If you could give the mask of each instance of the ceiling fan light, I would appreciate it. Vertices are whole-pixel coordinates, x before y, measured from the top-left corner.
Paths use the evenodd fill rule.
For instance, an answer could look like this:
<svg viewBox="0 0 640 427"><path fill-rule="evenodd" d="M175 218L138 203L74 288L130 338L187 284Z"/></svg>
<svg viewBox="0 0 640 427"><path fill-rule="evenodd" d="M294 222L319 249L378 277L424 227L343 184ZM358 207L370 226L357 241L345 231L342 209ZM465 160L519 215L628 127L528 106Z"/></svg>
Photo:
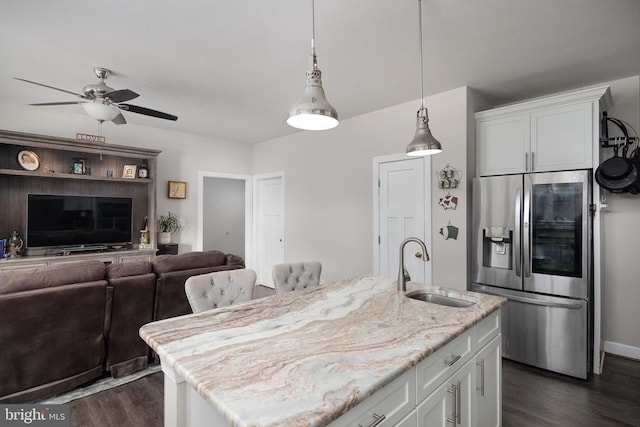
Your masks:
<svg viewBox="0 0 640 427"><path fill-rule="evenodd" d="M320 69L306 71L307 78L303 96L290 108L287 120L287 124L298 129L309 130L325 130L333 128L339 124L337 112L334 108L327 100L322 86Z"/></svg>
<svg viewBox="0 0 640 427"><path fill-rule="evenodd" d="M112 105L96 102L87 102L82 104L83 107L86 113L93 118L99 121L110 121L114 119L120 112L118 108Z"/></svg>
<svg viewBox="0 0 640 427"><path fill-rule="evenodd" d="M417 114L417 127L415 135L413 139L406 148L406 154L409 156L423 156L436 154L442 151L441 143L433 136L428 125L428 114L426 108L421 108Z"/></svg>

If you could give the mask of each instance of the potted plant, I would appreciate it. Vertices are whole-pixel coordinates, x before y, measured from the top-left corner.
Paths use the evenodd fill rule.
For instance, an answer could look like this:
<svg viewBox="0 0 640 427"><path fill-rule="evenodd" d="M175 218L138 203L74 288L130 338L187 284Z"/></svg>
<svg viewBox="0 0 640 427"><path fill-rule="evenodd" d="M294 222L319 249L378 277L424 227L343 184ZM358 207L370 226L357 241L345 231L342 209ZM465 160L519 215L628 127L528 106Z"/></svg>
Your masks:
<svg viewBox="0 0 640 427"><path fill-rule="evenodd" d="M158 244L167 244L171 243L171 233L177 232L181 229L182 225L178 216L172 212L168 212L167 214L160 215L157 220L158 232Z"/></svg>

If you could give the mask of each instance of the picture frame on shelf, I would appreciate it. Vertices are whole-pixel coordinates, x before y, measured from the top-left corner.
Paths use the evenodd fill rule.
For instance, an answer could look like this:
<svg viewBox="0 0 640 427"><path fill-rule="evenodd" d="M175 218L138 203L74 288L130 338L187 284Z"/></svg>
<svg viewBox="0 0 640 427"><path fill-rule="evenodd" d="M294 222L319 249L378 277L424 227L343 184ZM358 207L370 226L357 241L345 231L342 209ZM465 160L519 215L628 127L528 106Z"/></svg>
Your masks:
<svg viewBox="0 0 640 427"><path fill-rule="evenodd" d="M40 165L39 158L35 152L28 150L20 150L17 157L18 162L23 169L30 171L34 171L38 169Z"/></svg>
<svg viewBox="0 0 640 427"><path fill-rule="evenodd" d="M85 159L78 158L74 158L76 159L73 159L72 172L74 174L81 175L85 174L86 170L86 168Z"/></svg>
<svg viewBox="0 0 640 427"><path fill-rule="evenodd" d="M136 177L136 172L137 166L135 165L124 165L123 170L122 178L135 179Z"/></svg>
<svg viewBox="0 0 640 427"><path fill-rule="evenodd" d="M186 182L178 181L168 181L168 198L177 199L186 199Z"/></svg>

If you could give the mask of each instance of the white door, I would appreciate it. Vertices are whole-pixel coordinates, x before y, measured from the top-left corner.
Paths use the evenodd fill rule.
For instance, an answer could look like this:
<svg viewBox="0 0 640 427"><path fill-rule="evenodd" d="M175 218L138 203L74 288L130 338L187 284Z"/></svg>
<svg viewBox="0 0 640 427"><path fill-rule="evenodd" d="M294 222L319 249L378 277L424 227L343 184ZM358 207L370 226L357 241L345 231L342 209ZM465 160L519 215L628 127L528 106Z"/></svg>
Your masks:
<svg viewBox="0 0 640 427"><path fill-rule="evenodd" d="M284 263L284 209L283 176L272 176L268 177L255 179L255 229L256 242L255 261L257 276L257 283L273 287L272 272L272 265Z"/></svg>
<svg viewBox="0 0 640 427"><path fill-rule="evenodd" d="M417 237L424 241L430 251L430 231L426 232L430 223L429 199L430 189L430 167L425 158L409 158L405 156L395 160L377 162L377 172L378 189L375 199L377 199L377 254L377 274L384 277L397 277L399 270L399 250L401 242L408 237ZM431 262L424 262L424 255L418 244L412 242L407 245L404 252L405 265L412 281L422 283L431 283Z"/></svg>

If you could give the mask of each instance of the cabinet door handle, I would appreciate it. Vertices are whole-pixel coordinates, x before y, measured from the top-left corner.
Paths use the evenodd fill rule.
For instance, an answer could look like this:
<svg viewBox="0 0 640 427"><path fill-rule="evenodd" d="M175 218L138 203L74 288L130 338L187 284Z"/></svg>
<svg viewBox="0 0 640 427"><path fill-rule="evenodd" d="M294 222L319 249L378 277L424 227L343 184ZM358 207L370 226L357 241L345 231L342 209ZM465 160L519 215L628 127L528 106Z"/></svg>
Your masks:
<svg viewBox="0 0 640 427"><path fill-rule="evenodd" d="M456 422L457 424L461 424L461 382L459 381L457 382L456 391L456 396L454 404L455 406L455 410Z"/></svg>
<svg viewBox="0 0 640 427"><path fill-rule="evenodd" d="M455 425L456 423L456 410L458 406L457 401L458 395L457 388L456 384L452 384L451 386L452 387L447 389L447 392L452 394L453 395L453 399L452 412L451 416L446 418L447 423L451 423Z"/></svg>
<svg viewBox="0 0 640 427"><path fill-rule="evenodd" d="M525 172L529 172L529 166L528 153L525 153Z"/></svg>
<svg viewBox="0 0 640 427"><path fill-rule="evenodd" d="M447 359L444 360L444 362L447 366L451 366L455 364L461 357L461 355L450 354Z"/></svg>
<svg viewBox="0 0 640 427"><path fill-rule="evenodd" d="M477 366L480 366L480 386L476 386L476 390L480 391L481 396L485 396L485 380L484 363L484 359L481 359L481 361L476 363Z"/></svg>
<svg viewBox="0 0 640 427"><path fill-rule="evenodd" d="M536 171L534 169L534 154L535 154L532 150L531 155L531 172L532 172Z"/></svg>
<svg viewBox="0 0 640 427"><path fill-rule="evenodd" d="M383 413L383 415L379 415L374 412L373 414L372 412L373 421L366 427L373 427L377 426L381 423L386 419L386 417ZM364 427L360 424L358 424L359 427Z"/></svg>

